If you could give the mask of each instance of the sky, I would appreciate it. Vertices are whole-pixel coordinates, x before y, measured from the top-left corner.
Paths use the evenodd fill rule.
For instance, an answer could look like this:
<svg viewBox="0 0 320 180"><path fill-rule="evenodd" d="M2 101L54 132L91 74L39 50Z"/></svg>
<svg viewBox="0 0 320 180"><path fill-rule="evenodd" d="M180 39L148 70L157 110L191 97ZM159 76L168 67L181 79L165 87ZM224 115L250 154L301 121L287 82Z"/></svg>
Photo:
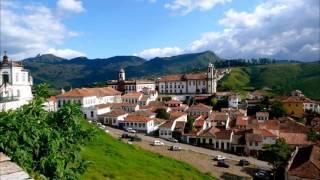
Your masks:
<svg viewBox="0 0 320 180"><path fill-rule="evenodd" d="M84 56L91 58L105 58L120 55L134 55L149 59L156 57L164 57L188 53L202 52L209 50L214 52L222 58L248 58L267 57L279 59L291 59L308 61L320 60L320 23L319 0L0 0L0 45L1 55L6 50L9 56L18 60L42 54L50 53L65 58Z"/></svg>

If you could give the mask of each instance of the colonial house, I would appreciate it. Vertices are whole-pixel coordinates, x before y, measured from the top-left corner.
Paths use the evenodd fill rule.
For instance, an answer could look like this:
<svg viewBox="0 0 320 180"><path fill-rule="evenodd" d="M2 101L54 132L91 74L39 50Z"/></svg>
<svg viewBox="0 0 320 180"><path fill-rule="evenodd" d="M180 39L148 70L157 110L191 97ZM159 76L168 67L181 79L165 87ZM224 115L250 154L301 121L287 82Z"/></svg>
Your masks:
<svg viewBox="0 0 320 180"><path fill-rule="evenodd" d="M158 78L157 81L158 90L160 94L214 94L216 91L218 77L217 76L217 71L211 63L209 63L208 66L207 72L203 73L182 74L165 76Z"/></svg>
<svg viewBox="0 0 320 180"><path fill-rule="evenodd" d="M32 90L33 81L28 70L24 69L22 65L12 61L11 59L9 62L9 59L5 52L3 59L0 65L0 75L1 73L0 80L0 112L18 108L25 104L29 103L33 99Z"/></svg>
<svg viewBox="0 0 320 180"><path fill-rule="evenodd" d="M155 118L151 118L140 115L128 115L124 120L122 125L119 125L126 129L127 128L131 128L137 131L142 132L149 134L158 129L160 125L164 123L166 121L164 120Z"/></svg>
<svg viewBox="0 0 320 180"><path fill-rule="evenodd" d="M98 117L99 121L106 125L108 125L117 127L122 128L123 123L122 123L127 116L128 116L128 112L125 111L121 109L117 109L115 110L110 111L112 112L108 112L104 114L99 115Z"/></svg>
<svg viewBox="0 0 320 180"><path fill-rule="evenodd" d="M197 117L201 115L205 116L209 116L210 115L212 111L212 108L213 107L209 106L199 103L200 104L192 105L187 109L187 111L188 115L193 117Z"/></svg>
<svg viewBox="0 0 320 180"><path fill-rule="evenodd" d="M285 171L285 179L288 180L311 180L320 179L320 148L314 145L315 146L308 146L304 147L296 148L287 164Z"/></svg>
<svg viewBox="0 0 320 180"><path fill-rule="evenodd" d="M155 90L155 83L154 81L146 80L126 80L125 72L124 69L120 69L120 70L118 73L118 80L111 80L107 82L107 86L110 87L111 87L123 93L136 92L140 92L144 89L146 88L150 90Z"/></svg>
<svg viewBox="0 0 320 180"><path fill-rule="evenodd" d="M214 127L210 127L210 128L200 131L200 132L197 137L198 137L198 142L197 144L201 146L205 146L210 148L222 150L230 150L231 146L231 139L232 131L230 130L221 129Z"/></svg>
<svg viewBox="0 0 320 180"><path fill-rule="evenodd" d="M173 111L185 112L188 108L188 105L182 103L181 101L177 100L172 100L165 102L165 104L166 106L171 108L172 112Z"/></svg>
<svg viewBox="0 0 320 180"><path fill-rule="evenodd" d="M114 103L121 102L121 92L118 91L109 87L104 87L100 88L79 88L65 92L57 96L57 103L58 109L62 107L64 104L69 103L77 103L81 105L81 108L86 118L92 119L95 120L97 119L97 115L99 115L100 108L102 108L103 107L109 109L105 106L109 106L107 105L103 105L101 104ZM102 110L102 113L107 113ZM97 105L101 105L101 107L97 106Z"/></svg>
<svg viewBox="0 0 320 180"><path fill-rule="evenodd" d="M212 112L207 119L206 118L207 123L211 122L211 125L214 126L219 127L217 128L222 128L229 129L230 127L229 125L230 121L229 114L225 112Z"/></svg>
<svg viewBox="0 0 320 180"><path fill-rule="evenodd" d="M159 137L167 139L173 137L174 133L174 131L177 129L181 129L176 127L177 125L185 127L184 126L184 125L187 121L187 114L182 112L176 112L172 111L174 112L170 112L170 119L163 124L159 126Z"/></svg>
<svg viewBox="0 0 320 180"><path fill-rule="evenodd" d="M129 93L122 95L122 102L134 104L138 104L138 102L142 99L143 95L143 93L141 92L129 92Z"/></svg>
<svg viewBox="0 0 320 180"><path fill-rule="evenodd" d="M263 146L267 144L275 144L276 140L278 137L269 131L265 129L252 129L251 132L248 132L245 134L246 148L245 150L248 155L257 156L259 152L259 151L263 150Z"/></svg>

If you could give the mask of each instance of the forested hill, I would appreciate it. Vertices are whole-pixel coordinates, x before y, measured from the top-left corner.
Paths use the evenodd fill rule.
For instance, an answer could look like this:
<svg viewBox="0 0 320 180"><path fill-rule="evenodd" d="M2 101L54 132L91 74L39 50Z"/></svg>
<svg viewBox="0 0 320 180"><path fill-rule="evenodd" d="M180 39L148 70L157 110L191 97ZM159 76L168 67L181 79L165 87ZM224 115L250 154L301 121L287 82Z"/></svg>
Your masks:
<svg viewBox="0 0 320 180"><path fill-rule="evenodd" d="M168 74L185 72L205 68L209 62L214 63L222 60L212 52L207 51L202 53L188 54L164 58L155 58L148 61L142 58L134 56L119 56L103 59L89 59L82 57L68 60L48 54L22 60L25 68L29 69L36 83L43 82L47 82L57 88L74 86L72 87L79 87L97 82L101 82L112 79L117 79L119 69L123 67L126 71L126 77L137 77Z"/></svg>
<svg viewBox="0 0 320 180"><path fill-rule="evenodd" d="M311 63L291 64L277 64L254 66L237 68L233 68L231 74L223 79L221 83L221 90L225 90L244 91L250 89L260 89L266 87L271 88L273 93L280 95L284 95L288 93L293 90L298 89L302 90L304 94L308 97L315 99L320 100L320 62L315 62Z"/></svg>

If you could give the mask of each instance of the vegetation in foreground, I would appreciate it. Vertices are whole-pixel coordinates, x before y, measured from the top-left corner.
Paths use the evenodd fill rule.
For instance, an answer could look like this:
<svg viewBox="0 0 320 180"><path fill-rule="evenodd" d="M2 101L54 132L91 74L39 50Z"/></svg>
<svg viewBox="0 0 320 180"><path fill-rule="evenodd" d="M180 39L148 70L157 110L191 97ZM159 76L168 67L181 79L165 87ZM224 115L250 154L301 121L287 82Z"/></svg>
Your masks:
<svg viewBox="0 0 320 180"><path fill-rule="evenodd" d="M315 62L313 63L291 64L275 64L255 66L237 68L233 68L230 75L226 76L221 83L221 90L231 90L240 92L255 89L261 89L265 87L271 88L273 93L277 95L284 95L288 94L292 90L298 89L302 90L305 95L313 99L320 99L320 84L317 82L320 82L320 62Z"/></svg>
<svg viewBox="0 0 320 180"><path fill-rule="evenodd" d="M130 145L120 141L118 141L108 135L103 130L99 130L93 140L84 146L81 153L85 160L92 162L82 177L82 179L215 179L208 174L203 174L190 165L167 157L144 150L135 145ZM84 124L87 126L92 126L87 123Z"/></svg>

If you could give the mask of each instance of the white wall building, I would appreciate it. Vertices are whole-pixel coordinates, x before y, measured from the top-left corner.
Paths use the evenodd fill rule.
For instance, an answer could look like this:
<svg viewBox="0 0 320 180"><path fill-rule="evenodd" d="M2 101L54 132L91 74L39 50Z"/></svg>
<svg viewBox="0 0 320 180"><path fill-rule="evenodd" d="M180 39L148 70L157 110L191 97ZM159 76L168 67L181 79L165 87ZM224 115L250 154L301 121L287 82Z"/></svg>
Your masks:
<svg viewBox="0 0 320 180"><path fill-rule="evenodd" d="M157 83L158 89L160 94L211 94L216 93L217 81L217 71L211 63L209 63L208 66L207 72L203 73L182 74L176 75L171 75L158 78Z"/></svg>
<svg viewBox="0 0 320 180"><path fill-rule="evenodd" d="M125 76L126 77L124 69L120 69L120 70L118 73L118 80L112 80L107 82L107 86L115 89L124 93L135 92L141 92L145 88L152 90L155 90L155 83L154 81L146 80L126 80Z"/></svg>
<svg viewBox="0 0 320 180"><path fill-rule="evenodd" d="M61 94L57 96L57 103L58 109L62 107L64 104L69 103L79 103L84 114L86 118L94 120L96 120L98 115L103 113L110 112L110 107L109 110L105 110L109 108L106 107L101 109L101 110L95 106L110 103L117 103L121 102L121 92L118 91L109 87L104 87L102 88L78 88Z"/></svg>
<svg viewBox="0 0 320 180"><path fill-rule="evenodd" d="M6 111L11 109L15 109L29 102L33 99L32 90L33 81L28 71L19 64L15 62L9 60L8 56L4 53L3 60L0 66L0 75L1 73L0 82L0 111Z"/></svg>

